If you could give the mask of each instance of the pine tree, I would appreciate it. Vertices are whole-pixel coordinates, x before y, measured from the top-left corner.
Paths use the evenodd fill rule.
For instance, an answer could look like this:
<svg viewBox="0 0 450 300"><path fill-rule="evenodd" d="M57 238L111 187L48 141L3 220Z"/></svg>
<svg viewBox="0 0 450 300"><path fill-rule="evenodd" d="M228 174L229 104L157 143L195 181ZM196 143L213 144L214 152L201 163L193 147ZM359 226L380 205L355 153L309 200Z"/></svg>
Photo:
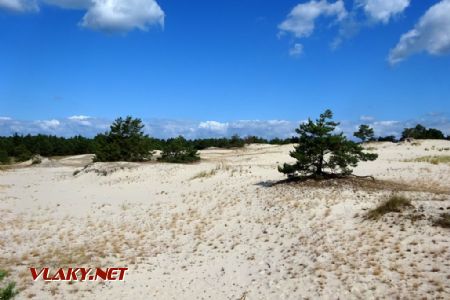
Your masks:
<svg viewBox="0 0 450 300"><path fill-rule="evenodd" d="M26 161L30 159L31 159L32 155L33 155L29 149L23 144L19 144L14 150L15 161L20 162Z"/></svg>
<svg viewBox="0 0 450 300"><path fill-rule="evenodd" d="M360 124L358 131L354 132L354 134L353 135L358 138L364 143L364 142L369 141L374 139L374 130L369 125L363 124L361 126Z"/></svg>
<svg viewBox="0 0 450 300"><path fill-rule="evenodd" d="M163 151L162 151L160 160L162 161L174 163L189 163L194 162L200 160L197 150L194 148L192 144L187 141L184 137L180 136L176 138L168 139L163 147Z"/></svg>
<svg viewBox="0 0 450 300"><path fill-rule="evenodd" d="M428 129L420 124L418 124L413 128L405 128L403 132L402 131L402 135L401 139L403 140L407 138L422 139L445 139L445 137L441 130L430 128Z"/></svg>
<svg viewBox="0 0 450 300"><path fill-rule="evenodd" d="M299 143L289 155L298 161L293 164L287 164L277 167L279 171L291 177L298 177L296 176L321 178L336 175L348 175L352 173L351 167L355 167L359 161L376 160L377 154L364 153L361 145L349 140L341 133L334 133L335 128L340 124L331 120L333 116L331 110L326 110L315 122L310 119L305 123L300 125L296 130L299 135Z"/></svg>
<svg viewBox="0 0 450 300"><path fill-rule="evenodd" d="M143 161L148 159L151 157L152 153L149 148L149 144L147 141L147 137L143 131L144 126L142 123L141 119L134 119L128 115L125 119L121 118L116 119L110 127L110 131L104 134L100 134L95 137L96 144L95 157L95 161Z"/></svg>
<svg viewBox="0 0 450 300"><path fill-rule="evenodd" d="M4 149L0 148L0 164L8 164L10 161L7 151Z"/></svg>

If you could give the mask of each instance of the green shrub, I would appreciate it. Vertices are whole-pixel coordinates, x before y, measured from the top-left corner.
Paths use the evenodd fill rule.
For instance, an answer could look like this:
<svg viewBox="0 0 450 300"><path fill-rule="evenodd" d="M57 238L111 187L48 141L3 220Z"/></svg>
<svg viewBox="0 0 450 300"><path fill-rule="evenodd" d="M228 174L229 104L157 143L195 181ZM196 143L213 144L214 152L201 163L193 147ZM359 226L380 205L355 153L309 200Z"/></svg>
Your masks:
<svg viewBox="0 0 450 300"><path fill-rule="evenodd" d="M191 163L200 160L199 154L192 144L187 141L186 139L181 136L176 138L168 139L166 143L163 147L163 150L159 159L161 161L173 163Z"/></svg>
<svg viewBox="0 0 450 300"><path fill-rule="evenodd" d="M398 142L397 138L395 136L391 135L382 137L381 136L377 138L377 141L382 142L391 142L395 143Z"/></svg>
<svg viewBox="0 0 450 300"><path fill-rule="evenodd" d="M410 207L412 207L410 200L402 196L394 195L393 195L374 209L370 210L367 214L367 218L370 219L376 220L383 216L384 215L391 212L395 212L397 213L401 212L403 208Z"/></svg>
<svg viewBox="0 0 450 300"><path fill-rule="evenodd" d="M8 272L0 269L0 300L8 300L14 298L18 293L15 289L15 283L13 282L9 282L5 284L7 285L2 284L3 280L4 279L8 276Z"/></svg>
<svg viewBox="0 0 450 300"><path fill-rule="evenodd" d="M0 149L0 164L8 164L10 161L10 159L6 150L4 149Z"/></svg>
<svg viewBox="0 0 450 300"><path fill-rule="evenodd" d="M133 161L131 162L148 160L152 155L147 136L143 132L143 126L141 119L134 119L128 115L125 119L121 118L116 119L110 127L110 131L104 134L100 134L95 137L96 144L95 157L94 161L103 162L126 161Z"/></svg>
<svg viewBox="0 0 450 300"><path fill-rule="evenodd" d="M14 151L16 153L14 154L16 162L22 162L31 159L32 155L32 154L24 144L22 144L17 147L16 147Z"/></svg>
<svg viewBox="0 0 450 300"><path fill-rule="evenodd" d="M421 139L445 139L444 135L441 131L437 129L431 128L428 129L420 124L417 124L416 127L412 128L405 128L403 132L402 131L402 135L401 139L403 140L408 138Z"/></svg>

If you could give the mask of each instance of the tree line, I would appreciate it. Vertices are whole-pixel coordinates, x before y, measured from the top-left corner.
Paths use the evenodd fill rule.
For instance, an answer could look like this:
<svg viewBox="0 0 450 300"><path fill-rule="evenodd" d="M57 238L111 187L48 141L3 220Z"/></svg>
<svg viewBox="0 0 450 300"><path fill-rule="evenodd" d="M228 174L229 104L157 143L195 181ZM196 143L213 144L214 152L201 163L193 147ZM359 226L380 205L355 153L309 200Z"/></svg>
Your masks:
<svg viewBox="0 0 450 300"><path fill-rule="evenodd" d="M121 160L132 161L139 161L150 159L153 150L162 150L161 160L172 162L191 162L196 161L198 156L197 151L212 147L229 149L234 148L240 148L250 143L285 144L298 142L298 138L294 137L284 139L276 138L270 140L254 136L250 136L243 138L237 135L227 138L208 138L188 140L181 136L175 138L163 139L154 138L144 134L142 120L129 117L116 119L108 132L99 134L92 138L87 138L79 135L67 138L41 134L35 135L17 135L0 137L0 164L6 164L12 162L20 162L28 160L35 155L40 155L45 157L90 154L95 153L95 161L117 161Z"/></svg>
<svg viewBox="0 0 450 300"><path fill-rule="evenodd" d="M99 134L93 138L87 138L80 135L68 138L40 134L36 135L15 135L7 137L0 137L0 163L18 162L27 160L37 154L44 156L63 156L95 153L95 161L141 161L150 159L154 150L162 150L160 160L171 162L193 162L199 159L197 151L211 147L224 148L239 148L251 143L272 144L280 145L284 144L299 143L301 136L297 137L267 139L255 136L241 137L234 135L229 138L209 138L188 140L181 136L167 139L157 139L144 134L143 130L144 126L141 120L129 116L125 118L119 118L114 121L108 132ZM419 124L415 128L404 128L400 140L408 138L423 139L445 139L444 133L432 127L428 129ZM375 138L373 129L363 123L353 135L363 142L370 141L385 141L398 142L397 138L393 136Z"/></svg>

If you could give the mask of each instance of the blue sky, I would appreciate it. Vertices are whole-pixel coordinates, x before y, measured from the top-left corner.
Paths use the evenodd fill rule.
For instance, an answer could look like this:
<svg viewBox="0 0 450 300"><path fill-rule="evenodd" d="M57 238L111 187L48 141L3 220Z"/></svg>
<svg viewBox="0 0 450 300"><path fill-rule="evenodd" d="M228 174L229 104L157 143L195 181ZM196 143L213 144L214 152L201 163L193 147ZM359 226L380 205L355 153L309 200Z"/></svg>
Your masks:
<svg viewBox="0 0 450 300"><path fill-rule="evenodd" d="M343 120L349 129L363 122L372 124L379 134L396 133L405 125L419 121L438 127L450 135L450 55L450 0L432 1L406 0L304 1L278 1L234 0L230 1L106 0L0 0L0 134L10 134L15 131L26 133L84 134L91 135L103 130L113 118L130 114L142 118L148 123L148 131L157 137L181 134L194 136L240 134L287 135L292 133L291 127L310 116L314 117L327 108L331 108L338 120Z"/></svg>

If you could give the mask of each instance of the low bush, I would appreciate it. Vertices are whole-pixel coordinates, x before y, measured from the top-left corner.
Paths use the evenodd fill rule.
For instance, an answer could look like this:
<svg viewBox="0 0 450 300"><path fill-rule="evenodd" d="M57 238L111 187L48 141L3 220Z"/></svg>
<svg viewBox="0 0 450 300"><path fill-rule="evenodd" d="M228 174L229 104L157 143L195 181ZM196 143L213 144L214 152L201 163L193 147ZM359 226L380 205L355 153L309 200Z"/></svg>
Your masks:
<svg viewBox="0 0 450 300"><path fill-rule="evenodd" d="M10 161L10 159L6 150L4 149L0 149L0 164L8 164Z"/></svg>
<svg viewBox="0 0 450 300"><path fill-rule="evenodd" d="M404 140L408 138L421 139L445 139L445 138L444 134L440 130L433 128L427 128L418 123L415 127L411 128L405 128L403 132L402 133L401 139Z"/></svg>
<svg viewBox="0 0 450 300"><path fill-rule="evenodd" d="M403 160L406 162L425 162L437 165L437 164L444 163L450 163L450 156L446 155L442 156L425 156L413 159Z"/></svg>
<svg viewBox="0 0 450 300"><path fill-rule="evenodd" d="M0 269L0 300L6 300L13 299L18 293L15 288L16 283L12 282L9 282L5 284L4 285L3 280L8 276L8 272Z"/></svg>
<svg viewBox="0 0 450 300"><path fill-rule="evenodd" d="M412 207L411 201L405 197L396 195L392 195L385 201L375 208L371 210L367 213L367 218L369 219L376 220L388 213L394 212L398 213L402 211L402 209L409 207Z"/></svg>
<svg viewBox="0 0 450 300"><path fill-rule="evenodd" d="M177 163L190 163L195 162L200 160L199 154L192 144L187 141L186 139L180 136L172 139L168 139L164 146L159 160L164 162Z"/></svg>

